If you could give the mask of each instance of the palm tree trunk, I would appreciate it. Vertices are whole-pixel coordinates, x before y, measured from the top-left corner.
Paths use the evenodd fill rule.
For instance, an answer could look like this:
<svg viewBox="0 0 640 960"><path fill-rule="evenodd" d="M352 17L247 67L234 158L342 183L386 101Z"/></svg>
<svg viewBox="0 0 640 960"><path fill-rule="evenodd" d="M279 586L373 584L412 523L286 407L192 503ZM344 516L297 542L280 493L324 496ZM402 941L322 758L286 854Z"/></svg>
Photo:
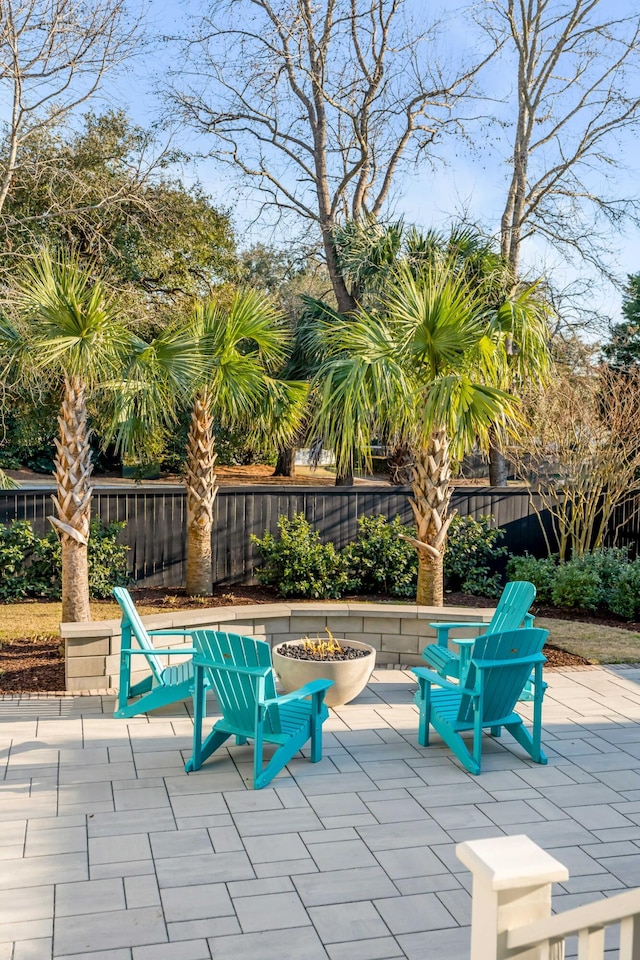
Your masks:
<svg viewBox="0 0 640 960"><path fill-rule="evenodd" d="M426 450L417 453L413 465L412 496L410 500L417 528L417 538L405 537L418 551L418 570L417 603L430 606L443 606L443 559L446 547L447 530L454 515L448 511L453 488L451 484L451 464L448 440L444 428L434 432Z"/></svg>
<svg viewBox="0 0 640 960"><path fill-rule="evenodd" d="M294 477L296 474L295 463L296 447L287 447L279 450L276 464L274 472L274 476L289 477Z"/></svg>
<svg viewBox="0 0 640 960"><path fill-rule="evenodd" d="M90 481L92 467L89 440L90 432L87 427L86 386L79 378L65 378L63 400L59 417L60 438L55 440L56 448L55 466L56 494L51 496L58 516L48 516L60 539L62 554L62 622L78 622L91 620L89 594L87 545L89 540L91 499L93 490Z"/></svg>
<svg viewBox="0 0 640 960"><path fill-rule="evenodd" d="M215 458L209 395L205 388L195 399L191 417L187 448L187 462L185 479L187 499L187 552L186 593L190 596L211 595L213 575L212 562L212 548L213 508L217 489L214 468Z"/></svg>
<svg viewBox="0 0 640 960"><path fill-rule="evenodd" d="M489 434L489 482L491 486L506 486L508 477L508 463L504 455L498 433L495 427L491 427Z"/></svg>

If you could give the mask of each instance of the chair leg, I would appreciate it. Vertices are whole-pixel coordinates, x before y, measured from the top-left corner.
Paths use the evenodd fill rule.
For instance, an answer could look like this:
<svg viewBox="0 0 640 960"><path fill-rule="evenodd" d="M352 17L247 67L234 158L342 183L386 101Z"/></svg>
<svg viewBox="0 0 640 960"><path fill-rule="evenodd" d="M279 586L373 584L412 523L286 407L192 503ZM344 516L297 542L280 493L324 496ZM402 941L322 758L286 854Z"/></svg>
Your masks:
<svg viewBox="0 0 640 960"><path fill-rule="evenodd" d="M240 746L245 745L246 745L248 741L246 737L238 735L237 735L235 739L236 745Z"/></svg>
<svg viewBox="0 0 640 960"><path fill-rule="evenodd" d="M501 730L502 730L501 726L495 726L490 728L490 732L492 737L499 738L501 735Z"/></svg>
<svg viewBox="0 0 640 960"><path fill-rule="evenodd" d="M418 741L421 746L429 747L429 733L431 705L430 685L420 680L420 691L419 706L420 712L418 734Z"/></svg>
<svg viewBox="0 0 640 960"><path fill-rule="evenodd" d="M316 763L322 759L322 704L324 697L324 692L314 694L312 698L311 729L311 752L310 756L311 762Z"/></svg>
<svg viewBox="0 0 640 960"><path fill-rule="evenodd" d="M199 769L202 765L222 744L228 740L231 735L223 731L218 730L214 727L208 736L197 748L194 742L194 752L192 756L185 764L185 769L188 773Z"/></svg>
<svg viewBox="0 0 640 960"><path fill-rule="evenodd" d="M527 730L521 720L512 724L507 724L506 728L518 743L524 748L534 761L543 765L547 763L547 758L540 746L540 742L536 743Z"/></svg>

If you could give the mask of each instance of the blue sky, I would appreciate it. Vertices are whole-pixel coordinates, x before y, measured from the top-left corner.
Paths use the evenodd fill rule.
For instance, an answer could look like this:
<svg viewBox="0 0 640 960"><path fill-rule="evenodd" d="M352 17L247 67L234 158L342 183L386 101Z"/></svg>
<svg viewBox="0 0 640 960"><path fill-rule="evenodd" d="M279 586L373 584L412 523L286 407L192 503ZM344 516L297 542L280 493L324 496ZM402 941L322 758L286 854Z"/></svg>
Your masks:
<svg viewBox="0 0 640 960"><path fill-rule="evenodd" d="M445 141L439 149L439 162L404 173L396 182L393 214L421 227L446 227L461 214L491 234L496 231L504 200L508 167L504 161L506 146L494 141L500 135L498 127L475 123L472 146L453 140ZM127 109L138 123L148 125L160 117L161 105L154 91L158 80L176 60L176 52L167 46L159 44L152 49L145 46L119 79L110 82L104 93ZM255 222L257 206L236 189L226 168L209 159L195 162L182 171L187 180L198 179L216 203L233 206L238 233L246 243L275 238L262 222ZM558 288L584 277L596 279L595 274L584 266L569 265L542 241L528 242L524 250L523 267L525 272L550 275ZM147 10L147 24L157 35L186 31L189 10L198 9L197 0L150 0ZM620 278L640 269L640 232L629 227L624 235L613 229L607 239ZM597 287L590 295L590 304L597 303L601 312L615 320L619 319L620 293L611 285L597 281ZM464 19L458 19L449 33L449 45L455 53L474 42ZM509 88L497 72L485 74L484 87L490 95L508 96ZM621 193L636 193L638 163L631 162L631 170L618 173ZM628 132L622 142L621 153L635 160L638 152L637 136ZM633 10L631 0L603 0L607 16L614 10ZM188 150L197 148L193 136L177 133L177 141ZM508 120L508 108L498 102L494 108ZM445 0L438 0L445 10L453 6ZM425 0L408 0L419 4Z"/></svg>

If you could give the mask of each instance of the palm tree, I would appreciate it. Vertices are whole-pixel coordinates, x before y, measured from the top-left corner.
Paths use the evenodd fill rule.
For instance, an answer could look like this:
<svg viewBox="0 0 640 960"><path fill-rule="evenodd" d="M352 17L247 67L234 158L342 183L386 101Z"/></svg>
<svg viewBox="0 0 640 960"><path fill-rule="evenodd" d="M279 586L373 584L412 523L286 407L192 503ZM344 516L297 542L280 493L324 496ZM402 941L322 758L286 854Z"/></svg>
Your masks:
<svg viewBox="0 0 640 960"><path fill-rule="evenodd" d="M183 343L177 351L173 334L149 345L129 331L114 299L108 294L104 282L82 267L75 256L44 250L33 260L16 283L13 299L19 315L16 324L3 321L0 339L11 375L23 382L39 380L60 384L61 402L55 461L56 491L52 498L56 512L48 518L58 533L62 549L62 618L65 622L90 620L87 547L89 538L92 485L92 465L89 420L89 401L108 398L114 422L110 432L121 449L134 449L144 431L170 421L173 414L169 385L186 387L185 374L190 365L185 362ZM166 361L176 360L176 354L181 354L173 372L167 370Z"/></svg>
<svg viewBox="0 0 640 960"><path fill-rule="evenodd" d="M259 441L267 435L274 444L282 443L292 436L299 422L307 390L307 384L276 379L270 372L284 362L288 340L287 333L271 301L255 290L236 293L229 308L225 309L212 300L196 304L190 325L193 336L199 341L203 366L193 401L187 449L187 463L185 479L187 498L187 560L186 591L188 595L210 595L212 588L212 548L213 508L217 491L213 429L214 418L222 427L239 427L245 430L250 441Z"/></svg>
<svg viewBox="0 0 640 960"><path fill-rule="evenodd" d="M443 605L443 559L448 528L453 515L450 511L452 467L477 440L486 445L491 424L515 424L517 419L515 399L498 386L504 378L505 334L498 321L496 308L490 307L478 286L461 271L455 255L443 257L426 256L421 264L406 261L396 268L395 277L384 297L383 310L337 319L335 314L320 332L330 356L315 378L323 398L315 426L335 448L339 463L348 464L354 448L367 458L372 434L404 436L415 451L411 501L418 533L411 541L419 553L418 603ZM522 297L518 309L528 308Z"/></svg>

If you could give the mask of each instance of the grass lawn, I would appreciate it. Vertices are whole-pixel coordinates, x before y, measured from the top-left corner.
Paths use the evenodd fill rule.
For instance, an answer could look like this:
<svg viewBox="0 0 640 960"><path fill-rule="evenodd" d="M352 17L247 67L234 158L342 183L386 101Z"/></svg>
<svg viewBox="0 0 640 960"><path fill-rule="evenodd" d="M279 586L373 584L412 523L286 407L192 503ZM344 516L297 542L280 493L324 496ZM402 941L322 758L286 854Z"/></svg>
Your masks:
<svg viewBox="0 0 640 960"><path fill-rule="evenodd" d="M581 656L594 663L631 663L640 662L640 634L620 628L585 622L540 617L536 619L536 625L550 630L549 642L559 648ZM4 603L0 607L0 640L49 634L57 634L61 616L61 604L57 602ZM94 620L120 619L119 605L111 601L92 601L92 612ZM141 615L170 612L170 607L166 605L151 605L142 603L136 605Z"/></svg>

